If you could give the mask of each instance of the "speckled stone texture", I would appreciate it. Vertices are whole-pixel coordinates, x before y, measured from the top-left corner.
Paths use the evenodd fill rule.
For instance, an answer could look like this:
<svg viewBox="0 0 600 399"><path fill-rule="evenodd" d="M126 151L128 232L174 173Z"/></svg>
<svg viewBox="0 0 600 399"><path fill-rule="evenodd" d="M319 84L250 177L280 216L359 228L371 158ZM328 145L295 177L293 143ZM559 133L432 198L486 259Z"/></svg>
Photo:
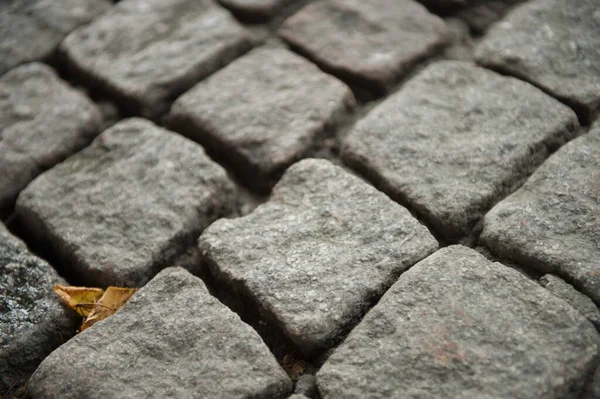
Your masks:
<svg viewBox="0 0 600 399"><path fill-rule="evenodd" d="M219 0L220 3L229 9L243 20L258 21L262 21L267 20L271 17L284 6L293 2L295 0Z"/></svg>
<svg viewBox="0 0 600 399"><path fill-rule="evenodd" d="M56 73L49 67L39 63L31 63L19 67L7 73L0 78L0 215L8 213L20 191L39 174L90 143L96 135L100 133L102 122L100 113L95 104L82 93L70 87L57 77Z"/></svg>
<svg viewBox="0 0 600 399"><path fill-rule="evenodd" d="M231 209L234 189L224 170L207 156L199 145L179 135L161 128L144 119L127 119L101 134L90 146L37 178L21 194L17 202L16 211L19 222L38 240L51 244L55 252L79 281L91 286L123 285L137 287L146 282L157 272L190 246L207 225Z"/></svg>
<svg viewBox="0 0 600 399"><path fill-rule="evenodd" d="M61 45L61 50L69 62L72 71L91 84L109 93L125 107L136 114L151 118L156 117L167 110L170 101L196 83L251 48L251 39L248 32L237 22L230 13L210 0L124 0L119 2L108 12L89 25L81 28L69 35Z"/></svg>
<svg viewBox="0 0 600 399"><path fill-rule="evenodd" d="M0 392L5 392L12 386L19 385L25 382L45 357L74 334L79 317L61 305L56 299L52 289L55 283L65 283L47 263L29 252L25 244L8 232L4 225L0 222Z"/></svg>
<svg viewBox="0 0 600 399"><path fill-rule="evenodd" d="M355 101L352 92L345 84L322 72L313 64L285 49L267 48L253 51L199 84L179 98L173 105L169 119L170 128L183 133L227 159L248 184L264 191L270 189L286 168L314 146L318 138L323 138L326 131L333 128L353 108Z"/></svg>
<svg viewBox="0 0 600 399"><path fill-rule="evenodd" d="M79 334L46 358L30 379L29 388L32 398L199 398L286 398L292 390L292 383L256 332L235 314L208 293L202 281L180 268L170 268L163 271L138 292L115 314Z"/></svg>
<svg viewBox="0 0 600 399"><path fill-rule="evenodd" d="M0 75L21 64L28 62L46 59L51 56L59 44L67 34L80 25L88 22L107 10L113 3L109 0L3 0L0 4L0 53Z"/></svg>
<svg viewBox="0 0 600 399"><path fill-rule="evenodd" d="M326 0L309 4L285 22L279 33L288 43L327 70L347 79L359 82L378 91L385 91L405 74L420 60L431 55L449 40L445 24L440 18L431 14L421 5L411 0Z"/></svg>
<svg viewBox="0 0 600 399"><path fill-rule="evenodd" d="M493 204L511 191L548 156L549 152L576 135L577 117L569 108L529 84L463 62L445 61L431 65L403 86L401 90L379 105L360 121L345 139L342 150L342 157L345 162L359 171L399 202L410 205L449 242L457 242L470 235L480 219Z"/></svg>
<svg viewBox="0 0 600 399"><path fill-rule="evenodd" d="M498 255L528 265L546 273L557 274L593 299L596 304L600 303L600 127L565 145L544 163L528 180L521 189L498 204L485 217L483 230L480 241Z"/></svg>
<svg viewBox="0 0 600 399"><path fill-rule="evenodd" d="M551 292L556 296L568 303L583 315L600 331L600 311L591 299L560 278L551 274L543 275L539 280L540 284Z"/></svg>
<svg viewBox="0 0 600 399"><path fill-rule="evenodd" d="M317 374L317 384L323 399L336 398L466 398L563 399L574 398L597 362L600 339L592 324L573 308L518 272L498 263L492 263L473 250L460 246L452 246L440 250L405 272L328 360Z"/></svg>
<svg viewBox="0 0 600 399"><path fill-rule="evenodd" d="M308 159L297 163L288 169L275 187L268 203L260 206L249 215L236 219L221 219L213 224L200 236L199 245L202 257L217 280L257 307L267 320L277 324L298 348L309 357L330 346L347 331L397 278L399 274L437 249L438 244L425 227L412 217L408 211L356 177L325 160Z"/></svg>
<svg viewBox="0 0 600 399"><path fill-rule="evenodd" d="M597 0L534 0L514 9L504 20L493 27L478 48L476 54L479 63L512 75L520 77L535 84L575 108L585 122L592 120L600 108L600 8Z"/></svg>

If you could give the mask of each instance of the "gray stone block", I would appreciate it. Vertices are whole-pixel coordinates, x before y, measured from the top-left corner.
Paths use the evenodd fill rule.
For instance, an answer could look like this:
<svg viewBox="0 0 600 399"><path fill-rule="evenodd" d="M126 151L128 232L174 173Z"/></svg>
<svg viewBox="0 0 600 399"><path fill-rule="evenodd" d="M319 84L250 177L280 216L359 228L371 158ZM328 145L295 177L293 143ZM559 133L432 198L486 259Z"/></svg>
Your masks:
<svg viewBox="0 0 600 399"><path fill-rule="evenodd" d="M196 398L286 398L292 390L292 383L256 332L235 314L208 293L202 281L180 268L169 268L160 273L136 294L116 313L79 334L46 358L30 379L29 389L33 398Z"/></svg>
<svg viewBox="0 0 600 399"><path fill-rule="evenodd" d="M471 249L460 246L452 246L440 250L404 273L327 361L317 374L317 385L323 398L470 398L561 399L574 398L597 363L600 338L592 324L573 308L518 272L498 263L492 263Z"/></svg>
<svg viewBox="0 0 600 399"><path fill-rule="evenodd" d="M233 17L229 12L218 6L211 0L123 0L94 22L71 33L60 46L73 71L91 84L107 92L129 110L145 117L154 118L166 111L170 101L193 85L251 48L252 44L249 34Z"/></svg>
<svg viewBox="0 0 600 399"><path fill-rule="evenodd" d="M65 283L50 265L41 259L31 254L23 243L7 231L4 225L0 223L0 392L7 392L10 387L24 384L31 374L45 357L74 334L79 318L75 312L70 311L60 304L53 291L53 285Z"/></svg>
<svg viewBox="0 0 600 399"><path fill-rule="evenodd" d="M143 119L128 119L117 124L97 137L92 145L37 178L19 196L16 209L18 219L33 236L51 246L78 280L92 286L123 285L136 287L142 285L194 242L202 230L215 219L230 211L233 200L234 187L223 169L209 158L199 145L181 136L163 129Z"/></svg>
<svg viewBox="0 0 600 399"><path fill-rule="evenodd" d="M519 190L498 204L485 216L483 231L479 241L498 255L535 268L545 273L557 274L593 299L596 304L600 304L600 217L600 129L596 129L564 146L547 160L528 180Z"/></svg>
<svg viewBox="0 0 600 399"><path fill-rule="evenodd" d="M286 21L279 31L280 36L325 69L347 79L359 82L380 91L387 90L412 68L420 60L431 55L449 40L445 24L440 18L431 14L421 5L411 0L327 0L309 4Z"/></svg>
<svg viewBox="0 0 600 399"><path fill-rule="evenodd" d="M109 0L3 0L0 4L0 53L0 75L21 64L28 62L46 59L52 55L59 44L67 34L77 27L90 21L107 10L113 3Z"/></svg>
<svg viewBox="0 0 600 399"><path fill-rule="evenodd" d="M437 249L438 244L428 230L412 217L408 211L356 177L327 161L310 159L298 162L288 169L274 189L269 202L258 207L249 215L236 219L222 219L214 223L200 236L199 245L202 257L217 280L257 307L269 322L278 325L297 347L309 357L330 346L340 339L397 278L399 274Z"/></svg>
<svg viewBox="0 0 600 399"><path fill-rule="evenodd" d="M448 241L456 242L471 234L478 221L492 205L515 188L540 165L552 150L576 135L577 117L569 108L527 83L492 72L465 62L445 61L431 65L404 85L400 91L384 101L362 119L344 140L342 151L343 160L369 178L393 198L412 207Z"/></svg>
<svg viewBox="0 0 600 399"><path fill-rule="evenodd" d="M539 280L540 284L555 295L571 305L583 315L600 331L600 311L591 299L577 290L571 285L560 278L551 274L543 275Z"/></svg>
<svg viewBox="0 0 600 399"><path fill-rule="evenodd" d="M324 137L326 131L336 126L355 104L352 92L346 85L321 71L313 64L285 49L267 48L255 50L221 70L180 97L172 107L168 124L173 130L180 131L216 152L229 161L249 185L264 190L270 189L287 167L316 145L317 140Z"/></svg>
<svg viewBox="0 0 600 399"><path fill-rule="evenodd" d="M99 110L84 94L72 88L60 79L53 70L43 64L31 63L19 67L3 75L0 80L0 214L8 212L22 189L41 173L90 143L96 135L100 133L102 122Z"/></svg>
<svg viewBox="0 0 600 399"><path fill-rule="evenodd" d="M591 121L600 109L600 34L600 17L597 0L534 0L517 7L504 19L492 27L476 51L478 62L485 66L516 76L531 82L554 96L571 105L586 122Z"/></svg>

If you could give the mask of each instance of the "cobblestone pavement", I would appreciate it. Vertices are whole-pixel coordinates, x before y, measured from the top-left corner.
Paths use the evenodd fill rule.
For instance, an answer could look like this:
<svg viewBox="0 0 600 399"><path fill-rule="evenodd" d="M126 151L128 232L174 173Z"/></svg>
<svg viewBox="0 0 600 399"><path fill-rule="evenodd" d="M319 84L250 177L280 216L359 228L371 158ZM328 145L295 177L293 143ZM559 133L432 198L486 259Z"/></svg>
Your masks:
<svg viewBox="0 0 600 399"><path fill-rule="evenodd" d="M0 5L0 391L2 398L459 398L600 399L600 68L600 2L594 0L167 0L4 0ZM53 292L54 284L141 287L114 315L76 335L80 316L63 306Z"/></svg>

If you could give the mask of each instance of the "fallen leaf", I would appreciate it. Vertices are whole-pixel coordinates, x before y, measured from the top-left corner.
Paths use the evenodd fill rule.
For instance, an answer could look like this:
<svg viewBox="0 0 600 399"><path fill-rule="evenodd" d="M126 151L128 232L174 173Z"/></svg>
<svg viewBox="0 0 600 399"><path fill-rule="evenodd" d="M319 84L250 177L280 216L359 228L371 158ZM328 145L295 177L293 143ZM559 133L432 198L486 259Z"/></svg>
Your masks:
<svg viewBox="0 0 600 399"><path fill-rule="evenodd" d="M88 328L97 322L102 320L114 314L119 308L125 304L134 293L139 290L136 288L123 288L110 286L106 290L98 302L94 306L93 310L89 314L81 326L79 332L80 332Z"/></svg>
<svg viewBox="0 0 600 399"><path fill-rule="evenodd" d="M54 292L58 295L62 302L66 304L70 308L74 310L82 316L87 317L93 309L97 301L101 298L104 293L104 290L99 288L75 287L70 286L54 285Z"/></svg>
<svg viewBox="0 0 600 399"><path fill-rule="evenodd" d="M292 380L297 380L304 372L306 368L306 363L304 360L296 359L292 354L286 354L283 359L283 368L288 374Z"/></svg>
<svg viewBox="0 0 600 399"><path fill-rule="evenodd" d="M104 319L115 313L121 306L125 304L134 293L138 291L138 288L123 288L110 286L105 290L100 288L78 287L55 285L53 290L65 304L85 318L78 332L82 331L99 321Z"/></svg>

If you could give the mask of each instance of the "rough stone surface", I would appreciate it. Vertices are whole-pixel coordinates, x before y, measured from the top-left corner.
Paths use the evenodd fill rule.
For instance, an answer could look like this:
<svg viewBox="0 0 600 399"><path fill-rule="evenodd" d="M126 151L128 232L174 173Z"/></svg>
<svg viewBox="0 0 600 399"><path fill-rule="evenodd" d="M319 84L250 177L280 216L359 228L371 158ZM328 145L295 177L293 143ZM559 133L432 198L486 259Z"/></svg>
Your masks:
<svg viewBox="0 0 600 399"><path fill-rule="evenodd" d="M60 80L52 69L40 63L31 63L19 67L2 76L0 82L0 214L8 212L20 191L39 174L90 143L101 130L102 120L99 110L87 97Z"/></svg>
<svg viewBox="0 0 600 399"><path fill-rule="evenodd" d="M145 117L155 117L167 110L170 101L197 82L215 71L249 49L252 45L249 34L233 17L230 13L210 0L123 0L94 22L71 33L60 46L74 72L94 85L106 91L132 111Z"/></svg>
<svg viewBox="0 0 600 399"><path fill-rule="evenodd" d="M310 4L287 20L280 30L281 37L324 68L344 78L357 81L378 90L386 90L406 73L421 59L431 55L448 40L447 30L443 21L429 12L421 5L411 0L327 0Z"/></svg>
<svg viewBox="0 0 600 399"><path fill-rule="evenodd" d="M38 239L53 245L56 252L81 282L94 286L119 285L138 286L149 280L157 271L190 246L204 228L218 217L229 211L234 188L225 171L208 157L200 146L181 136L163 129L143 119L129 119L119 123L101 134L90 146L37 178L21 194L17 202L16 210L19 221Z"/></svg>
<svg viewBox="0 0 600 399"><path fill-rule="evenodd" d="M3 0L0 4L0 63L0 75L12 68L24 63L48 58L67 34L80 25L88 22L108 9L113 3L109 0L63 0L59 1L51 0Z"/></svg>
<svg viewBox="0 0 600 399"><path fill-rule="evenodd" d="M327 361L317 375L317 384L323 398L425 398L472 398L559 399L574 398L597 362L600 339L592 324L573 308L518 272L497 263L492 263L468 247L452 246L443 249L414 266L399 279Z"/></svg>
<svg viewBox="0 0 600 399"><path fill-rule="evenodd" d="M542 276L539 280L540 284L558 297L562 299L576 309L589 320L600 331L600 311L590 298L576 290L573 286L567 283L559 277L549 274Z"/></svg>
<svg viewBox="0 0 600 399"><path fill-rule="evenodd" d="M269 202L260 206L249 215L236 219L221 219L213 224L200 236L199 245L203 258L216 278L256 305L267 319L277 324L299 349L309 357L328 347L342 335L397 278L399 274L437 249L438 244L425 227L412 217L408 211L356 177L324 160L311 159L298 162L289 168L275 187Z"/></svg>
<svg viewBox="0 0 600 399"><path fill-rule="evenodd" d="M19 385L25 382L43 359L57 347L67 340L74 333L78 319L77 315L63 307L56 299L52 290L53 284L64 283L53 269L44 261L30 253L24 243L8 232L4 225L0 223L0 392L8 391L9 387Z"/></svg>
<svg viewBox="0 0 600 399"><path fill-rule="evenodd" d="M208 293L202 281L180 268L170 268L163 271L138 292L115 314L79 334L46 358L30 379L29 388L33 398L224 398L286 398L292 388L292 383L256 332L236 315Z"/></svg>
<svg viewBox="0 0 600 399"><path fill-rule="evenodd" d="M270 188L285 169L315 145L316 138L323 137L326 130L336 125L345 116L355 103L351 90L343 83L319 70L316 66L285 49L267 48L253 51L199 84L179 98L172 107L168 125L174 130L180 131L226 158L249 183L260 188Z"/></svg>
<svg viewBox="0 0 600 399"><path fill-rule="evenodd" d="M342 154L344 161L364 174L401 203L408 203L448 241L455 242L469 234L480 218L497 200L508 193L541 163L550 151L576 135L577 118L570 109L531 85L463 62L447 61L433 64L410 81L398 92L386 100L363 119L345 139Z"/></svg>
<svg viewBox="0 0 600 399"><path fill-rule="evenodd" d="M518 191L495 206L485 217L483 230L480 241L498 255L533 267L543 272L559 275L600 304L600 190L600 129L596 129L564 146L541 166Z"/></svg>
<svg viewBox="0 0 600 399"><path fill-rule="evenodd" d="M481 64L524 79L533 83L575 108L585 121L590 121L600 108L600 11L597 0L534 0L514 9L502 22L495 25L477 49L476 56Z"/></svg>
<svg viewBox="0 0 600 399"><path fill-rule="evenodd" d="M271 17L284 6L295 1L293 0L219 0L219 2L243 19L250 20L265 20Z"/></svg>

